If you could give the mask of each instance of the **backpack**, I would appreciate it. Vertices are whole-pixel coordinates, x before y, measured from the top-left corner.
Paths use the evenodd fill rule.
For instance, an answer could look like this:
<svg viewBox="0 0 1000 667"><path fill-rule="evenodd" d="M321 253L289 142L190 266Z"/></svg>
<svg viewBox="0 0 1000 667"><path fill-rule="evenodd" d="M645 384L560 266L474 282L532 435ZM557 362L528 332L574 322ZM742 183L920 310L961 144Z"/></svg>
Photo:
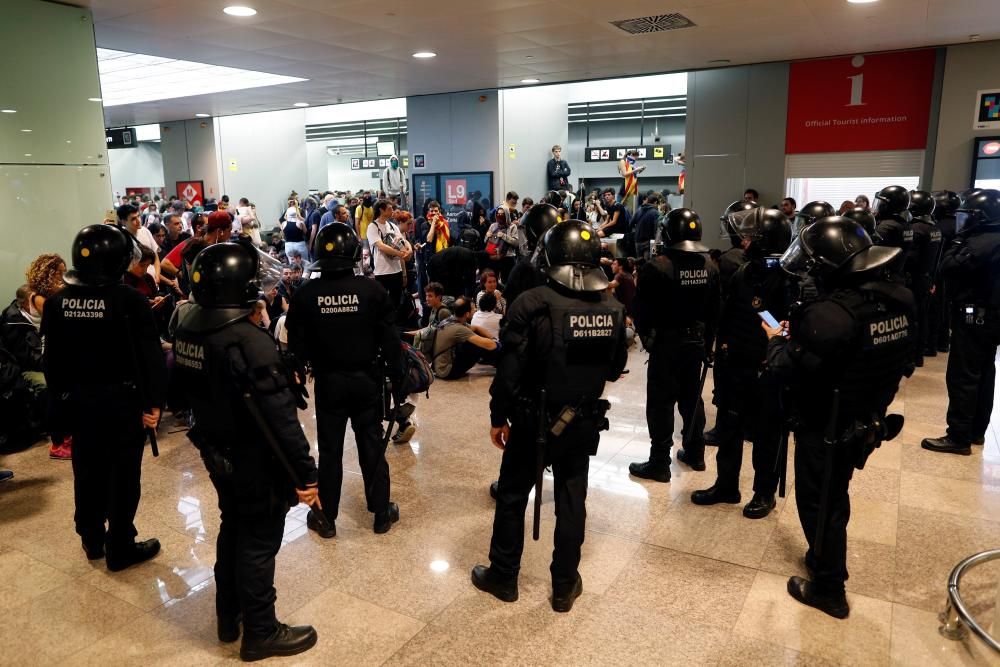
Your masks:
<svg viewBox="0 0 1000 667"><path fill-rule="evenodd" d="M419 332L415 338L415 344L424 357L434 358L434 348L437 334L444 326L444 325L453 321L453 316L439 321L432 325L425 327Z"/></svg>
<svg viewBox="0 0 1000 667"><path fill-rule="evenodd" d="M407 343L401 341L401 369L402 373L401 390L404 395L408 395L422 392L429 397L429 386L435 381L431 366L423 354Z"/></svg>

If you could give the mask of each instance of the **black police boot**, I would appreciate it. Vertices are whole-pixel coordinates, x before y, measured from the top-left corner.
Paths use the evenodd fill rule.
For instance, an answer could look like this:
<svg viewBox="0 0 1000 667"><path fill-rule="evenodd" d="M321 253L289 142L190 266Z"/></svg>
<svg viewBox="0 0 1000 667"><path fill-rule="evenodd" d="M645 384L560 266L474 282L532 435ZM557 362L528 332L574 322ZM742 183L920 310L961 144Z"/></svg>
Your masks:
<svg viewBox="0 0 1000 667"><path fill-rule="evenodd" d="M332 538L336 536L336 529L335 522L328 519L329 527L323 527L315 514L315 510L310 510L307 516L307 528L314 531L321 537L327 539Z"/></svg>
<svg viewBox="0 0 1000 667"><path fill-rule="evenodd" d="M242 614L237 614L236 616L227 618L221 616L217 617L217 630L219 642L230 643L236 641L240 636L240 623L242 619Z"/></svg>
<svg viewBox="0 0 1000 667"><path fill-rule="evenodd" d="M717 427L713 427L713 428L703 432L703 437L706 446L718 446L718 436Z"/></svg>
<svg viewBox="0 0 1000 667"><path fill-rule="evenodd" d="M923 356L917 356L914 361L915 365L915 366L919 368L924 366L924 361Z"/></svg>
<svg viewBox="0 0 1000 667"><path fill-rule="evenodd" d="M505 602L514 602L518 600L518 591L517 578L505 577L498 574L490 567L482 565L475 565L472 571L471 579L474 586L478 589L488 593Z"/></svg>
<svg viewBox="0 0 1000 667"><path fill-rule="evenodd" d="M498 489L499 482L498 481L494 481L490 484L489 491L491 498L495 500L497 499Z"/></svg>
<svg viewBox="0 0 1000 667"><path fill-rule="evenodd" d="M738 490L730 492L724 492L717 487L717 485L714 485L708 489L694 491L691 496L692 503L699 505L712 505L721 503L738 504L741 500L741 495Z"/></svg>
<svg viewBox="0 0 1000 667"><path fill-rule="evenodd" d="M769 495L754 493L752 499L743 509L743 516L750 519L759 519L764 518L769 515L776 505L776 501L774 495Z"/></svg>
<svg viewBox="0 0 1000 667"><path fill-rule="evenodd" d="M944 453L949 453L968 456L971 455L971 447L967 444L962 443L957 441L948 435L937 438L927 438L921 441L921 447L927 450Z"/></svg>
<svg viewBox="0 0 1000 667"><path fill-rule="evenodd" d="M317 634L313 626L296 626L292 627L279 623L274 632L266 638L254 639L248 639L245 635L240 650L240 658L246 662L254 661L276 656L291 656L310 650L317 642Z"/></svg>
<svg viewBox="0 0 1000 667"><path fill-rule="evenodd" d="M980 435L972 438L971 442L970 444L974 446L983 446L985 443L985 435Z"/></svg>
<svg viewBox="0 0 1000 667"><path fill-rule="evenodd" d="M109 543L106 548L106 563L109 570L115 572L123 570L131 566L153 558L160 550L161 546L156 537L121 548L114 547Z"/></svg>
<svg viewBox="0 0 1000 667"><path fill-rule="evenodd" d="M553 585L553 591L551 603L552 609L557 612L564 613L569 612L572 608L575 601L583 592L582 577L577 573L576 580L570 584Z"/></svg>
<svg viewBox="0 0 1000 667"><path fill-rule="evenodd" d="M797 576L793 576L788 580L787 587L788 593L795 599L804 604L815 608L829 615L839 619L844 619L848 617L850 609L846 597L842 592L838 595L824 595L816 592L814 583Z"/></svg>
<svg viewBox="0 0 1000 667"><path fill-rule="evenodd" d="M659 482L670 482L671 478L669 463L664 464L648 461L641 463L629 463L629 470L630 474L636 477L647 479Z"/></svg>
<svg viewBox="0 0 1000 667"><path fill-rule="evenodd" d="M99 543L89 544L85 541L82 542L82 547L89 561L90 560L97 560L105 557L105 549L103 543Z"/></svg>
<svg viewBox="0 0 1000 667"><path fill-rule="evenodd" d="M950 345L947 343L943 344L940 344L937 349L939 353L948 353L950 349Z"/></svg>
<svg viewBox="0 0 1000 667"><path fill-rule="evenodd" d="M686 449L681 449L677 451L676 456L678 460L686 464L695 471L702 471L706 470L706 465L703 457L697 460L690 459L689 455Z"/></svg>
<svg viewBox="0 0 1000 667"><path fill-rule="evenodd" d="M928 347L923 350L923 357L936 357L938 353L937 349L933 347Z"/></svg>
<svg viewBox="0 0 1000 667"><path fill-rule="evenodd" d="M390 502L387 510L382 512L376 513L374 521L374 532L377 534L383 534L389 531L393 523L399 522L399 509L397 504Z"/></svg>

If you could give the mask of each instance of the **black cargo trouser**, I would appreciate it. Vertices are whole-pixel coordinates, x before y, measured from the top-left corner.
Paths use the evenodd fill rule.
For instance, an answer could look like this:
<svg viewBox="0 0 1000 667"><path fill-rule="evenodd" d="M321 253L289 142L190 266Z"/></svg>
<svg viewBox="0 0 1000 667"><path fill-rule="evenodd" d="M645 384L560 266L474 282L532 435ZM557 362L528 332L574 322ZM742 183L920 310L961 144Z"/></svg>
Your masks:
<svg viewBox="0 0 1000 667"><path fill-rule="evenodd" d="M782 426L778 404L779 389L773 377L766 373L760 374L757 368L733 363L720 357L716 365L715 379L717 384L715 402L718 408L716 426L718 446L716 486L724 493L739 491L740 471L742 466L744 433L749 430L753 444L752 457L754 472L754 492L766 495L774 495L778 488L777 460Z"/></svg>
<svg viewBox="0 0 1000 667"><path fill-rule="evenodd" d="M969 324L965 322L964 313L956 313L952 325L952 334L946 376L946 383L949 401L947 415L948 435L961 443L968 444L984 437L992 413L996 375L995 361L1000 335L1000 317L986 317L983 324Z"/></svg>
<svg viewBox="0 0 1000 667"><path fill-rule="evenodd" d="M386 511L389 505L390 489L390 476L383 443L381 395L379 389L380 378L367 371L347 372L316 372L315 393L319 457L318 472L320 501L327 517L332 521L337 519L343 478L343 455L346 426L349 418L355 435L368 510L375 513Z"/></svg>
<svg viewBox="0 0 1000 667"><path fill-rule="evenodd" d="M674 427L674 406L678 404L683 426L683 435L691 434L690 440L683 440L682 445L692 462L703 459L705 446L703 435L705 424L704 404L699 393L700 374L704 357L703 346L695 343L678 344L676 340L663 340L650 351L647 372L647 393L646 414L651 444L649 459L651 463L669 465Z"/></svg>
<svg viewBox="0 0 1000 667"><path fill-rule="evenodd" d="M141 493L141 465L144 447L144 434L141 424L142 413L137 404L133 409L121 406L122 414L116 414L109 421L107 413L108 406L95 406L80 406L70 427L73 438L72 464L74 475L75 519L76 531L88 547L97 547L105 543L120 551L130 548L137 534L134 521Z"/></svg>
<svg viewBox="0 0 1000 667"><path fill-rule="evenodd" d="M848 579L847 564L847 527L850 517L849 486L858 456L857 447L843 444L832 445L834 449L826 524L822 546L818 557L816 539L826 460L826 446L822 430L804 428L795 431L795 483L796 503L800 522L809 546L805 561L813 571L813 582L821 594L839 594L844 592L844 582Z"/></svg>
<svg viewBox="0 0 1000 667"><path fill-rule="evenodd" d="M216 585L216 609L219 619L232 620L241 612L245 639L262 639L272 634L277 627L275 610L276 592L274 587L275 559L281 545L288 505L274 500L264 502L253 512L242 503L238 503L227 484L210 474L219 495L219 505L221 512L221 524L217 541L216 563L214 568Z"/></svg>
<svg viewBox="0 0 1000 667"><path fill-rule="evenodd" d="M563 436L570 444L551 461L546 461L552 465L556 521L552 564L550 568L553 585L570 584L576 581L585 533L587 489L590 453L596 451L598 436L596 429L585 427L569 431ZM535 430L530 426L519 423L512 426L510 438L504 452L500 470L493 530L489 555L492 568L502 576L516 577L519 572L524 543L525 512L531 490L536 480L536 453Z"/></svg>

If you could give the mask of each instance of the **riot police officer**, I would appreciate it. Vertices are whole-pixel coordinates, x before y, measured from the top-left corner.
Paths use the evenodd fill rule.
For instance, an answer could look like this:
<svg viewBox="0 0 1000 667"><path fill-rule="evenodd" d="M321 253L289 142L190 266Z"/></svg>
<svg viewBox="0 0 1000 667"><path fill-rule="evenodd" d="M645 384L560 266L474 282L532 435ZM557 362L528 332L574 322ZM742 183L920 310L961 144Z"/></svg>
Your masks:
<svg viewBox="0 0 1000 667"><path fill-rule="evenodd" d="M968 197L957 212L956 236L945 252L939 268L946 282L953 311L951 342L946 377L949 401L947 416L948 429L944 437L923 439L921 447L933 451L967 455L971 454L970 444L983 444L992 411L995 379L995 359L1000 336L1000 191L986 188Z"/></svg>
<svg viewBox="0 0 1000 667"><path fill-rule="evenodd" d="M909 192L902 186L894 185L884 188L876 194L873 210L878 223L876 229L878 245L901 248L902 252L893 268L896 275L904 280L907 286L911 285L912 270L916 259L913 250L913 231L908 210L910 199Z"/></svg>
<svg viewBox="0 0 1000 667"><path fill-rule="evenodd" d="M731 216L761 207L757 202L748 202L741 199L730 204L720 217L722 234L730 239L731 248L720 255L718 261L721 283L724 289L729 280L746 260L745 251L742 245L742 238L731 225Z"/></svg>
<svg viewBox="0 0 1000 667"><path fill-rule="evenodd" d="M387 532L399 518L399 507L390 501L390 476L385 454L382 426L384 372L389 374L394 387L398 387L400 378L400 340L395 326L393 305L387 292L378 283L354 275L353 269L361 257L361 244L354 230L346 224L334 223L320 230L315 241L313 270L321 271L320 278L309 281L293 297L286 317L289 351L298 361L310 363L314 374L319 456L319 497L329 524L328 530L321 527L313 510L307 519L307 526L327 538L334 536L343 476L343 452L346 424L350 418L357 444L368 510L374 514L374 531L379 534Z"/></svg>
<svg viewBox="0 0 1000 667"><path fill-rule="evenodd" d="M275 618L274 559L281 545L286 514L291 504L317 502L317 471L297 415L293 373L284 364L270 335L247 320L261 288L259 252L246 241L212 245L197 255L192 267L192 294L196 302L183 315L176 334L174 380L176 393L193 412L194 426L187 434L200 452L218 494L222 520L218 538L215 570L218 635L221 642L237 641L242 620L243 634L240 657L248 661L279 655L293 655L312 648L318 637L311 626L288 627Z"/></svg>
<svg viewBox="0 0 1000 667"><path fill-rule="evenodd" d="M792 232L793 238L798 236L805 227L824 217L835 215L835 209L829 202L816 200L808 203L797 211L792 222Z"/></svg>
<svg viewBox="0 0 1000 667"><path fill-rule="evenodd" d="M539 242L543 237L546 231L558 222L558 210L549 204L540 203L532 206L519 221L524 241L520 249L520 255L505 284L504 295L507 303L511 304L518 295L529 289L542 285L545 279L541 266L543 258L537 250Z"/></svg>
<svg viewBox="0 0 1000 667"><path fill-rule="evenodd" d="M674 405L679 404L686 439L676 457L696 470L704 470L704 408L700 394L699 373L714 340L720 297L720 283L718 271L707 255L708 248L701 243L702 227L698 213L683 208L670 211L660 226L655 256L640 269L634 308L636 328L649 355L647 375L647 397L646 412L651 444L649 461L629 464L629 473L638 477L663 482L670 481L670 456L674 427Z"/></svg>
<svg viewBox="0 0 1000 667"><path fill-rule="evenodd" d="M589 457L597 452L600 430L607 429L606 411L610 404L600 399L607 381L617 381L627 361L623 306L607 294L607 278L599 267L600 245L595 231L585 223L571 219L551 227L543 239L547 284L524 292L510 304L501 336L502 353L491 389L491 441L504 451L500 473L489 566L476 565L472 572L472 584L506 602L518 600L517 581L523 547L525 507L542 465L553 466L556 522L551 570L553 587L552 606L555 611L568 612L583 589L578 570L583 540ZM542 491L536 487L536 504Z"/></svg>
<svg viewBox="0 0 1000 667"><path fill-rule="evenodd" d="M951 309L948 305L947 287L939 269L935 277L934 289L930 299L928 318L928 339L925 344L923 355L933 357L939 352L948 352L950 331ZM937 191L932 194L936 203L933 213L936 225L942 236L942 254L955 237L956 213L961 204L959 196L953 191Z"/></svg>
<svg viewBox="0 0 1000 667"><path fill-rule="evenodd" d="M843 216L859 224L876 244L879 238L876 231L877 223L873 214L867 209L857 207L843 212ZM829 216L835 215L830 213Z"/></svg>
<svg viewBox="0 0 1000 667"><path fill-rule="evenodd" d="M761 313L767 311L779 321L786 319L793 299L787 275L778 264L778 258L791 242L791 226L784 214L775 209L759 208L732 216L733 231L740 235L748 260L736 273L724 289L724 299L715 353L715 403L718 409L716 428L718 449L716 482L710 488L692 492L692 502L701 505L740 502L739 475L742 464L744 431L748 430L753 444L754 496L743 510L744 517L756 519L766 517L774 507L778 481L775 464L781 439L781 416L778 406L778 391L771 376L763 371L767 340L760 327Z"/></svg>
<svg viewBox="0 0 1000 667"><path fill-rule="evenodd" d="M480 241L479 232L470 226L462 230L457 244L434 253L427 261L427 273L430 280L442 284L446 295L451 297L472 296L476 279L476 274L480 265L485 263L485 253L476 251Z"/></svg>
<svg viewBox="0 0 1000 667"><path fill-rule="evenodd" d="M793 312L787 329L764 327L769 337L767 362L771 371L790 385L790 396L801 398L793 403L795 442L795 490L799 518L809 546L804 562L812 578L791 577L786 588L792 597L837 618L846 618L850 610L845 596L847 527L850 511L848 487L854 468L862 469L870 453L885 440L892 439L902 426L901 416L885 417L903 375L912 372L915 337L913 294L897 282L884 279L885 272L901 249L875 246L860 225L841 216L822 218L804 231L780 260L783 268L790 273L814 277L821 295Z"/></svg>
<svg viewBox="0 0 1000 667"><path fill-rule="evenodd" d="M105 557L108 570L118 571L151 558L159 552L160 544L155 538L136 543L134 520L140 496L140 476L146 429L155 429L166 394L166 370L156 326L147 300L137 291L121 283L124 274L138 254L138 247L123 227L102 224L85 227L77 234L72 247L72 268L63 277L66 287L46 302L40 329L45 339L44 364L52 408L54 429L72 435L76 530L89 560Z"/></svg>
<svg viewBox="0 0 1000 667"><path fill-rule="evenodd" d="M937 227L933 213L936 203L931 193L914 189L910 194L909 211L912 217L911 226L913 233L913 249L915 257L912 278L912 289L917 307L918 344L916 350L916 366L923 366L923 352L929 340L930 332L929 322L931 293L936 277L942 245L942 232Z"/></svg>

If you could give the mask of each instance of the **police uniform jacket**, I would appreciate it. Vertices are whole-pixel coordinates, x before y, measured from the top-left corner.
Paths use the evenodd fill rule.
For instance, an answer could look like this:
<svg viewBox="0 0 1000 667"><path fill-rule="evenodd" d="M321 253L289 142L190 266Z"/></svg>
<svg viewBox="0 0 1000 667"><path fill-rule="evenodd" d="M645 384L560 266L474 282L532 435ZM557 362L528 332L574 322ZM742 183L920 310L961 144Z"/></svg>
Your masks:
<svg viewBox="0 0 1000 667"><path fill-rule="evenodd" d="M721 296L719 271L711 260L703 253L668 250L644 263L640 270L633 308L637 330L644 338L656 331L656 341L675 341L679 338L690 340L693 334L704 342L706 350L711 348L718 320Z"/></svg>
<svg viewBox="0 0 1000 667"><path fill-rule="evenodd" d="M977 307L996 313L1000 310L1000 223L990 223L973 228L970 232L957 235L943 254L940 265L941 278L946 281L949 297L957 307Z"/></svg>
<svg viewBox="0 0 1000 667"><path fill-rule="evenodd" d="M725 350L727 362L746 367L758 367L766 359L767 337L761 326L760 312L767 310L779 321L787 319L790 306L793 301L789 275L777 266L768 267L764 260L756 259L744 263L735 273L726 287L718 333L717 347Z"/></svg>
<svg viewBox="0 0 1000 667"><path fill-rule="evenodd" d="M933 221L915 218L911 225L913 233L913 244L915 259L913 276L915 297L919 299L928 295L937 273L943 240L942 232Z"/></svg>

